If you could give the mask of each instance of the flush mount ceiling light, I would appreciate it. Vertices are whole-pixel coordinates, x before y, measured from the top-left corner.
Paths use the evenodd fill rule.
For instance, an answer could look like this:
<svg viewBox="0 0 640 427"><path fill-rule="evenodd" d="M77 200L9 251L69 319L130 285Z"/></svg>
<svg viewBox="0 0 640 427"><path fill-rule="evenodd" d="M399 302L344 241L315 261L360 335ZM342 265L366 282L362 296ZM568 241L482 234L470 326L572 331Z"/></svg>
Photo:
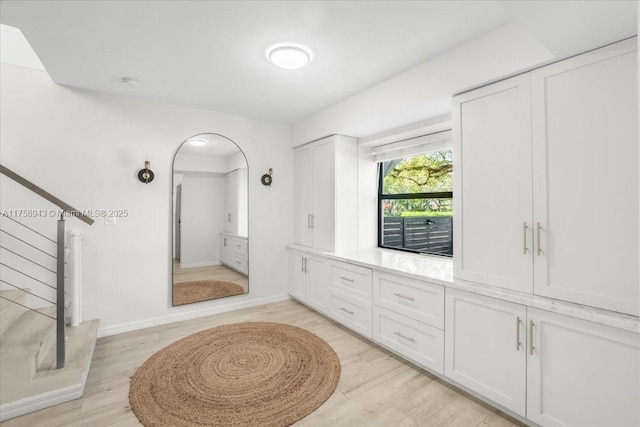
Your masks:
<svg viewBox="0 0 640 427"><path fill-rule="evenodd" d="M209 143L208 142L208 141L201 139L192 139L188 141L188 143L194 146L199 147L203 146Z"/></svg>
<svg viewBox="0 0 640 427"><path fill-rule="evenodd" d="M267 56L270 62L271 62L277 66L286 69L297 69L305 66L309 64L311 60L311 54L307 49L300 46L288 45L279 45L269 49L267 52Z"/></svg>

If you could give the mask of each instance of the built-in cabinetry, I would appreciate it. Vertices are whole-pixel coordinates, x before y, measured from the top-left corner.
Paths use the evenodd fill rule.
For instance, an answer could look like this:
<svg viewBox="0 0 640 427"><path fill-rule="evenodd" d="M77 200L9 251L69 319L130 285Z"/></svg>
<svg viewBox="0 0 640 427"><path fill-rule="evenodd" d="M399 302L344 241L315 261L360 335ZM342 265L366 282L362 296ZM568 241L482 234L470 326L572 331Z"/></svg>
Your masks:
<svg viewBox="0 0 640 427"><path fill-rule="evenodd" d="M221 263L239 272L244 275L248 275L248 241L246 237L239 236L222 233L220 235L220 251Z"/></svg>
<svg viewBox="0 0 640 427"><path fill-rule="evenodd" d="M374 272L373 279L373 294L374 298L373 317L373 337L375 341L414 362L435 372L444 373L444 287L426 282L387 273Z"/></svg>
<svg viewBox="0 0 640 427"><path fill-rule="evenodd" d="M455 160L454 272L457 278L637 315L639 306L638 227L638 112L636 39L631 39L457 96L453 106Z"/></svg>
<svg viewBox="0 0 640 427"><path fill-rule="evenodd" d="M297 252L290 251L288 256L289 260L288 265L289 271L288 284L289 294L300 301L305 303L324 314L328 314L330 301L328 287L328 264L326 260L322 258Z"/></svg>
<svg viewBox="0 0 640 427"><path fill-rule="evenodd" d="M356 249L357 242L357 140L346 136L336 135L296 148L295 152L294 207L294 239L295 243L327 251Z"/></svg>
<svg viewBox="0 0 640 427"><path fill-rule="evenodd" d="M638 334L509 302L452 289L447 289L446 304L445 375L456 382L518 414L544 426L623 426L640 425L640 413L637 406L640 399L640 342Z"/></svg>
<svg viewBox="0 0 640 427"><path fill-rule="evenodd" d="M224 232L244 236L248 236L248 195L247 168L241 168L230 172L225 175L224 222Z"/></svg>

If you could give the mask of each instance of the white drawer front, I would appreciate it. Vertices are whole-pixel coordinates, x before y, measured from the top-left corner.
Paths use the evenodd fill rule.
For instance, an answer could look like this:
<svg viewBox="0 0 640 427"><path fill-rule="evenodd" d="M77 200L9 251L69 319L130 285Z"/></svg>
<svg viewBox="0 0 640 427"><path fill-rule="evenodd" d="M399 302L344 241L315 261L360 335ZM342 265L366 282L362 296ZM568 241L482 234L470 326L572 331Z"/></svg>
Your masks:
<svg viewBox="0 0 640 427"><path fill-rule="evenodd" d="M412 361L441 374L444 372L444 332L438 329L377 306L373 306L373 339L383 345Z"/></svg>
<svg viewBox="0 0 640 427"><path fill-rule="evenodd" d="M368 338L371 338L371 327L372 319L371 304L365 301L360 300L337 290L331 288L330 293L330 310L329 314L331 318Z"/></svg>
<svg viewBox="0 0 640 427"><path fill-rule="evenodd" d="M331 279L330 286L333 288L369 302L371 301L372 285L372 273L371 269L365 268L343 262L331 261Z"/></svg>
<svg viewBox="0 0 640 427"><path fill-rule="evenodd" d="M440 329L444 329L444 287L426 282L389 274L375 272L373 276L373 300L375 304L425 323Z"/></svg>
<svg viewBox="0 0 640 427"><path fill-rule="evenodd" d="M238 255L243 255L243 256L247 254L247 242L243 240L231 240L230 242L231 246L232 244L233 252Z"/></svg>

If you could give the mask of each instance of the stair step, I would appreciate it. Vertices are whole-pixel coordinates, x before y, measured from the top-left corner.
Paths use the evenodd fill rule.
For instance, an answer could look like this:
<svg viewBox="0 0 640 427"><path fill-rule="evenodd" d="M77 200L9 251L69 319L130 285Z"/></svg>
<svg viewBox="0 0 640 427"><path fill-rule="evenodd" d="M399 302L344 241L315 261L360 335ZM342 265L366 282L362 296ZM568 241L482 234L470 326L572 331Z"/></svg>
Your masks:
<svg viewBox="0 0 640 427"><path fill-rule="evenodd" d="M56 307L47 307L35 310L25 310L0 336L0 358L5 359L11 357L22 355L28 357L35 354L39 361L44 357L50 346L55 340L55 320L42 315L42 313L55 318L56 312Z"/></svg>
<svg viewBox="0 0 640 427"><path fill-rule="evenodd" d="M55 347L49 351L38 369L30 380L16 382L0 377L0 421L24 414L42 408L78 398L82 396L90 368L97 340L98 320L84 321L79 327L65 327L66 343L66 362L64 367L60 369L55 369Z"/></svg>
<svg viewBox="0 0 640 427"><path fill-rule="evenodd" d="M55 346L51 348L38 368L35 377L36 379L57 374L65 370L70 370L79 369L88 370L92 359L97 337L97 332L99 321L95 320L91 321L86 321L75 327L65 327L66 344L65 349L65 366L61 369L56 369L56 351Z"/></svg>
<svg viewBox="0 0 640 427"><path fill-rule="evenodd" d="M27 309L21 305L25 305L27 293L19 289L14 289L10 290L6 290L0 291L0 311L0 336L27 310Z"/></svg>

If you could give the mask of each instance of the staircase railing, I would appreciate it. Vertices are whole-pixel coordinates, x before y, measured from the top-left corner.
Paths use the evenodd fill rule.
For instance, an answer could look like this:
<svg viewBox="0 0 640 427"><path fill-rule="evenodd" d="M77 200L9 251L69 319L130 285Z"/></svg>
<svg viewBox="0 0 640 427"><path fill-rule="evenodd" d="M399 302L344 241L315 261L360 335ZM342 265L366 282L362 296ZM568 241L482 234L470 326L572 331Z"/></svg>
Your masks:
<svg viewBox="0 0 640 427"><path fill-rule="evenodd" d="M0 231L5 234L56 260L56 272L49 268L1 244L1 248L5 250L43 270L56 275L56 286L54 287L44 281L30 275L16 268L0 262L5 267L19 274L50 288L56 289L56 298L55 302L27 290L13 283L0 279L3 283L56 306L56 314L55 318L14 301L9 300L30 310L35 311L56 321L56 368L64 368L65 360L65 272L65 244L66 226L65 217L72 216L90 225L94 223L93 219L26 179L0 164L0 173L15 181L24 187L60 208L60 217L57 223L57 237L55 241L13 218L3 212L2 216L18 224L28 230L48 240L56 245L56 254L54 255L4 230Z"/></svg>

